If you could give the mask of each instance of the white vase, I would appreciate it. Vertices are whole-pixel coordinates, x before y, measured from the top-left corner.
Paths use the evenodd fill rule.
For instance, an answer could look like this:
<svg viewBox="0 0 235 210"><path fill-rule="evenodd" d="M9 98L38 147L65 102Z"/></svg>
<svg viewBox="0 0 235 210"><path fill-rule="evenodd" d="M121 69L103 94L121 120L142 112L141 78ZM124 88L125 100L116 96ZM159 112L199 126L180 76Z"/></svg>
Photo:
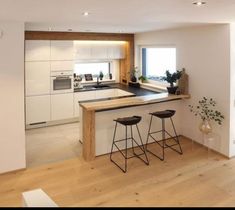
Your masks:
<svg viewBox="0 0 235 210"><path fill-rule="evenodd" d="M212 127L209 120L204 120L200 123L199 127L200 131L205 134L208 134L212 132Z"/></svg>

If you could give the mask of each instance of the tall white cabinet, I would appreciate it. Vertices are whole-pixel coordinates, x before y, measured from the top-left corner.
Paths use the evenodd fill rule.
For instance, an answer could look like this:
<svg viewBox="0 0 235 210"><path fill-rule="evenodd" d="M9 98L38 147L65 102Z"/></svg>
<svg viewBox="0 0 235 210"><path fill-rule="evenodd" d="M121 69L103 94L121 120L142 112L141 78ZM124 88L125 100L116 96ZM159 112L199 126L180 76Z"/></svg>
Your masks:
<svg viewBox="0 0 235 210"><path fill-rule="evenodd" d="M51 109L50 102L51 104L50 93L50 41L37 41L31 40L25 42L25 83L26 105L26 124L37 124L46 122L50 120L51 116L50 109Z"/></svg>

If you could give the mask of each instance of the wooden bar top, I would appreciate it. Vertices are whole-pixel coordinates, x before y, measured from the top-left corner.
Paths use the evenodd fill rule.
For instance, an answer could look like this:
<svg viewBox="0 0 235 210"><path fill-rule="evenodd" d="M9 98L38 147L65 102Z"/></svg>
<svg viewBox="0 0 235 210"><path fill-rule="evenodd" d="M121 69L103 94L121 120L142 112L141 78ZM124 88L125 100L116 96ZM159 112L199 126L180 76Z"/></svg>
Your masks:
<svg viewBox="0 0 235 210"><path fill-rule="evenodd" d="M189 99L191 95L174 95L166 93L158 93L144 96L132 97L118 98L120 99L105 100L93 102L88 102L80 103L80 106L86 110L87 111L102 111L116 109L134 106L137 106L150 104L164 102L175 100L185 99Z"/></svg>

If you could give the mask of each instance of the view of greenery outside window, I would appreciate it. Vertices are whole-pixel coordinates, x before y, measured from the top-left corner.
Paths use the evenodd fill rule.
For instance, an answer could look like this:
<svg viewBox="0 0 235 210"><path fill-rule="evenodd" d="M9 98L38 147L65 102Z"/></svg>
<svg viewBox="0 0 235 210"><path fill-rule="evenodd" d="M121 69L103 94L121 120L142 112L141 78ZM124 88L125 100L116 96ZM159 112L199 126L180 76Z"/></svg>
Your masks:
<svg viewBox="0 0 235 210"><path fill-rule="evenodd" d="M100 74L100 72L102 72L104 76L108 77L111 72L110 71L110 62L85 62L83 63L75 63L75 67L74 72L75 73L78 75L91 74L95 77L99 76Z"/></svg>
<svg viewBox="0 0 235 210"><path fill-rule="evenodd" d="M149 83L155 83L156 81L160 83L164 83L161 79L165 74L166 70L169 70L170 74L176 71L176 48L166 47L144 47L141 49L142 57L142 75L146 77L147 78Z"/></svg>

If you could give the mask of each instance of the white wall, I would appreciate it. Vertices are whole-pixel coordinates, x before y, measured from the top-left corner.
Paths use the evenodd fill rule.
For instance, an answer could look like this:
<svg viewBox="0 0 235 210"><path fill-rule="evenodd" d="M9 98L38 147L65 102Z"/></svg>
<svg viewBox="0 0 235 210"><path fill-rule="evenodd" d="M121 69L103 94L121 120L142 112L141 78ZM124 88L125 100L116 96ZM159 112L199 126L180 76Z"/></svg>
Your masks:
<svg viewBox="0 0 235 210"><path fill-rule="evenodd" d="M24 24L16 22L0 22L0 27L3 31L3 36L0 40L0 108L1 106L0 113L0 173L25 168L26 163L25 158L25 141L24 118Z"/></svg>
<svg viewBox="0 0 235 210"><path fill-rule="evenodd" d="M235 156L235 144L233 143L235 140L235 23L230 25L230 37L231 47L230 51L231 53L230 57L231 61L230 66L231 64L230 75L230 96L231 100L230 101L230 154L231 156Z"/></svg>
<svg viewBox="0 0 235 210"><path fill-rule="evenodd" d="M140 56L139 47L141 45L174 45L177 49L177 68L179 69L184 67L189 75L189 91L191 95L191 99L186 101L182 107L181 112L182 133L183 135L199 142L203 144L203 137L198 128L200 120L190 113L188 106L190 104L195 104L204 96L214 98L217 102L217 108L226 116L222 126L218 126L213 123L214 134L216 138L213 148L221 153L228 156L233 155L229 153L230 135L229 136L230 129L230 60L230 28L229 24L220 24L222 25L217 25L194 27L160 31L136 34L135 38L136 52L135 65L139 66L139 54Z"/></svg>

